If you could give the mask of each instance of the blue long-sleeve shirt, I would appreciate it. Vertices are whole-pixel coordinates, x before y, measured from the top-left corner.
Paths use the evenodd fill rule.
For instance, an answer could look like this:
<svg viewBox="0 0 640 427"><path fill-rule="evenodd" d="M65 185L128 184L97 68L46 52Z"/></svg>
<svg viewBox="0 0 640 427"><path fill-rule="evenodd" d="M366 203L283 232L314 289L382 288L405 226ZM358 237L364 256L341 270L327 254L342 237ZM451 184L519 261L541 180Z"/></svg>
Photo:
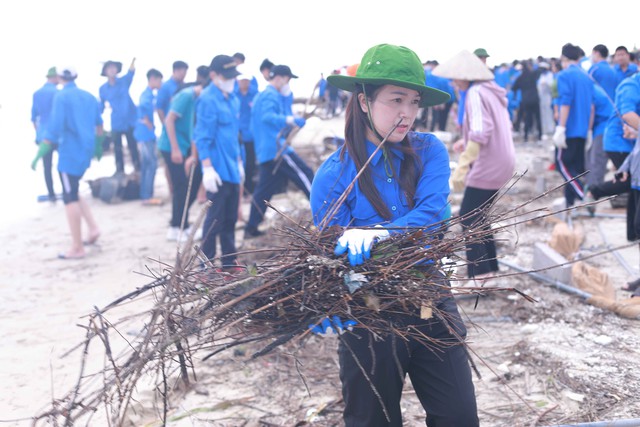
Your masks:
<svg viewBox="0 0 640 427"><path fill-rule="evenodd" d="M100 87L99 92L102 107L104 110L105 103L109 102L111 109L111 130L117 132L125 132L134 127L137 119L137 114L136 107L129 93L129 89L132 83L135 72L134 70L129 70L125 75L116 78L114 84L107 81Z"/></svg>
<svg viewBox="0 0 640 427"><path fill-rule="evenodd" d="M559 107L569 106L570 109L566 124L566 137L571 138L586 138L589 128L589 123L593 98L594 83L585 71L578 65L573 64L557 74L558 102Z"/></svg>
<svg viewBox="0 0 640 427"><path fill-rule="evenodd" d="M629 153L633 150L635 142L633 139L627 139L623 137L623 126L621 116L630 112L635 112L640 115L640 74L636 74L623 80L616 89L615 104L615 109L612 113L607 123L603 139L603 147L605 151Z"/></svg>
<svg viewBox="0 0 640 427"><path fill-rule="evenodd" d="M197 108L196 119L196 126L194 132L194 137L200 161L209 159L213 167L219 175L222 181L236 184L240 183L240 177L238 163L240 156L240 149L238 139L239 125L240 103L233 93L225 97L221 90L211 83L202 93Z"/></svg>
<svg viewBox="0 0 640 427"><path fill-rule="evenodd" d="M250 87L248 89L246 94L242 94L236 86L234 93L240 102L240 112L239 121L240 137L243 142L252 142L254 139L251 130L251 113L254 99L258 92L257 88Z"/></svg>
<svg viewBox="0 0 640 427"><path fill-rule="evenodd" d="M156 101L156 109L162 111L165 117L169 111L171 99L174 95L179 87L180 83L176 81L173 77L169 77L162 85L158 91Z"/></svg>
<svg viewBox="0 0 640 427"><path fill-rule="evenodd" d="M418 179L413 207L411 209L397 178L404 153L391 147L388 152L396 175L389 177L385 171L384 158L382 150L378 150L368 167L372 170L373 183L380 193L381 198L389 208L391 215L390 221L386 221L378 214L357 183L327 225L354 226L369 226L381 224L387 227L427 227L446 219L448 201L450 170L448 153L444 144L432 134L411 132L409 136L412 146L416 152L421 172ZM346 149L344 145L329 157L320 167L314 176L310 198L311 207L314 223L318 226L359 172L347 152L344 161L340 161L340 151ZM366 141L368 157L375 151L376 147L373 143Z"/></svg>
<svg viewBox="0 0 640 427"><path fill-rule="evenodd" d="M31 120L36 126L36 142L41 142L44 136L44 133L49 121L53 104L54 97L58 91L57 87L55 84L47 82L33 94L33 99L31 113Z"/></svg>
<svg viewBox="0 0 640 427"><path fill-rule="evenodd" d="M252 110L251 123L251 128L254 138L254 144L257 160L260 164L273 160L284 142L283 131L287 125L286 123L287 111L282 96L275 87L269 85L266 89L258 94L255 98ZM291 146L286 149L291 151Z"/></svg>
<svg viewBox="0 0 640 427"><path fill-rule="evenodd" d="M602 87L613 103L615 95L615 90L618 83L618 79L615 70L605 61L600 61L591 66L588 72L591 77Z"/></svg>
<svg viewBox="0 0 640 427"><path fill-rule="evenodd" d="M156 139L154 120L155 96L152 88L148 87L141 94L137 110L137 119L134 130L134 137L137 142L146 142L155 141ZM152 127L150 129L143 120L146 118L150 123Z"/></svg>
<svg viewBox="0 0 640 427"><path fill-rule="evenodd" d="M82 176L90 165L94 152L96 126L102 125L100 102L90 93L77 87L74 82L69 82L58 92L54 98L52 111L49 124L45 132L44 139L58 144L58 171L76 176Z"/></svg>
<svg viewBox="0 0 640 427"><path fill-rule="evenodd" d="M603 135L609 118L614 111L614 109L610 99L603 88L597 85L594 88L594 111L593 134L592 132L593 137Z"/></svg>

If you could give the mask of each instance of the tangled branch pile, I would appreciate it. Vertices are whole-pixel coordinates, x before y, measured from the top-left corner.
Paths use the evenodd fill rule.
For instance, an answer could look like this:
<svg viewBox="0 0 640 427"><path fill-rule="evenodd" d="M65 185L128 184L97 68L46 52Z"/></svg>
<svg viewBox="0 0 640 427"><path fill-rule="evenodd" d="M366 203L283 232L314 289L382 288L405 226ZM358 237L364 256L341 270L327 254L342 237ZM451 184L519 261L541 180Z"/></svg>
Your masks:
<svg viewBox="0 0 640 427"><path fill-rule="evenodd" d="M195 373L194 360L206 359L224 350L246 343L259 343L261 348L251 357L259 357L288 342L299 343L311 336L309 328L329 315L355 320L360 328L365 328L382 338L391 333L407 337L416 331L394 328L392 319L395 314L409 314L424 318L445 316L436 303L451 292L443 276L452 281L458 280L450 264L462 264L457 253L464 253L465 245L507 229L490 225L520 217L519 207L499 214L496 209L486 210L478 221L461 235L458 216L428 229L416 229L393 234L390 238L374 246L371 259L361 266L351 267L345 257L336 257L333 253L337 239L344 230L340 227L330 227L322 231L290 220L278 230L288 244L285 248L271 248L272 257L240 274L224 273L202 261L198 249L179 255L175 266L170 266L151 283L128 294L88 317L85 341L77 347L85 350L76 387L65 396L54 402L51 409L37 418L55 425L74 425L103 407L111 424L124 426L127 412L141 377L154 377L156 389L164 399L162 406L165 420L169 406L167 395L177 375L186 384ZM140 301L145 298L151 308L121 321L111 322L106 316L112 310L130 300ZM493 292L517 292L529 301L533 299L513 288L466 287L457 289L458 294L486 295ZM130 341L123 330L125 322L138 321L140 332ZM105 359L105 365L95 373L85 373L88 360ZM100 358L89 356L89 347L94 341L101 344ZM426 336L413 336L427 345L434 344Z"/></svg>

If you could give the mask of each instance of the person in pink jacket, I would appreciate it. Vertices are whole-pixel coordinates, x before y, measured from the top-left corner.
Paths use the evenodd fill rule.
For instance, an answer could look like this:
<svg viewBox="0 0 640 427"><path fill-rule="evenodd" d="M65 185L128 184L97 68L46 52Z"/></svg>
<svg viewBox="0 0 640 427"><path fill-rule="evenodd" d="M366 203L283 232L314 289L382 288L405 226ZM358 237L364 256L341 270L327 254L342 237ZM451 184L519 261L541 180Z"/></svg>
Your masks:
<svg viewBox="0 0 640 427"><path fill-rule="evenodd" d="M483 212L491 206L498 192L513 176L515 168L515 152L512 135L512 124L509 117L506 91L495 82L493 73L478 57L469 51L463 50L448 61L435 68L432 74L451 79L458 89L467 92L462 127L462 138L454 144L454 151L460 153L458 164L450 180L454 191L464 191L459 213L463 229L467 229L475 222L483 219ZM498 266L495 240L489 233L484 241L467 245L466 250L468 277L480 279L492 276L498 271ZM488 230L491 224L485 224L483 229Z"/></svg>

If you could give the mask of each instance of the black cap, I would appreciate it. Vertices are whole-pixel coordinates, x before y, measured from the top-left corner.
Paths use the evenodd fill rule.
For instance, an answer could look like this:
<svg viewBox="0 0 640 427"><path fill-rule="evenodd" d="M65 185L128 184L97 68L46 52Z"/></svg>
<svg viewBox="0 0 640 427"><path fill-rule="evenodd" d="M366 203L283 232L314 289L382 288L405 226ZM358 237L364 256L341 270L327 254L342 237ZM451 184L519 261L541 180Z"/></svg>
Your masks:
<svg viewBox="0 0 640 427"><path fill-rule="evenodd" d="M209 68L213 71L227 79L231 79L236 77L240 74L236 68L236 64L235 60L231 57L227 55L218 55L213 58Z"/></svg>
<svg viewBox="0 0 640 427"><path fill-rule="evenodd" d="M283 65L276 65L271 68L269 76L272 78L279 75L282 76L287 76L291 78L298 78L298 76L293 74L289 66Z"/></svg>

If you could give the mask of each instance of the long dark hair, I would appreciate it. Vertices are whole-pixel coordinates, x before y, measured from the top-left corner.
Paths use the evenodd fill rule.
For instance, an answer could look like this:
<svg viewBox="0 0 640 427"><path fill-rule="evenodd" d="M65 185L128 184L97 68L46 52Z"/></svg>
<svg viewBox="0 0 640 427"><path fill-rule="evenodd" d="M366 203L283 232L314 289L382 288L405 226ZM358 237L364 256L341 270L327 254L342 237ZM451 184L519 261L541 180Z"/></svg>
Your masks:
<svg viewBox="0 0 640 427"><path fill-rule="evenodd" d="M374 101L382 85L365 85L364 90L361 86L353 94L348 102L345 114L345 144L339 156L343 162L347 153L353 161L359 172L368 159L368 154L366 146L366 131L370 127L368 115L360 108L358 97L359 93L365 93L370 103ZM399 182L410 208L414 208L414 197L416 192L417 180L421 172L417 160L417 156L410 144L407 136L403 140L393 147L404 153L404 158L401 163L401 174L394 170L393 175ZM358 179L360 189L379 215L386 220L391 220L391 213L388 206L386 205L374 183L371 169L367 167Z"/></svg>

